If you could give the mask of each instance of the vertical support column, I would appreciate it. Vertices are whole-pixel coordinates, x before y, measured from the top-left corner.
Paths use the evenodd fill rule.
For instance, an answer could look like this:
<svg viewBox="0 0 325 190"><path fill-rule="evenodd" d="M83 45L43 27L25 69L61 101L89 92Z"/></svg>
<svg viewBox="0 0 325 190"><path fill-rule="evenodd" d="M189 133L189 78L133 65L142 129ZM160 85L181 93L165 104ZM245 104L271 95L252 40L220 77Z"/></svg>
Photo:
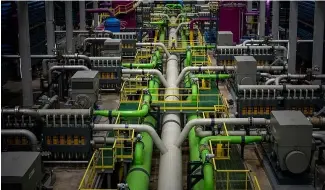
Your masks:
<svg viewBox="0 0 325 190"><path fill-rule="evenodd" d="M316 74L323 74L323 60L324 36L324 31L325 11L325 2L321 1L315 1L314 23L314 29L313 40L314 38L313 45L313 54L312 63L313 73ZM316 84L320 84L320 81L316 81L315 80Z"/></svg>
<svg viewBox="0 0 325 190"><path fill-rule="evenodd" d="M53 1L45 1L46 20L46 25L47 43L47 54L51 55L51 54L55 53L53 51L55 42L54 25L54 10Z"/></svg>
<svg viewBox="0 0 325 190"><path fill-rule="evenodd" d="M85 1L79 1L79 8L80 24L80 30L86 30L86 21L85 6Z"/></svg>
<svg viewBox="0 0 325 190"><path fill-rule="evenodd" d="M253 5L252 7L252 1L247 1L247 12L251 12L252 10ZM248 25L249 27L247 29L247 34L250 34L252 29L252 25ZM248 23L251 23L253 19L253 16L248 16Z"/></svg>
<svg viewBox="0 0 325 190"><path fill-rule="evenodd" d="M288 68L288 72L292 74L294 74L296 71L296 59L297 41L297 31L298 13L298 2L296 1L292 1L290 2L289 25L289 53Z"/></svg>
<svg viewBox="0 0 325 190"><path fill-rule="evenodd" d="M94 13L94 27L95 29L98 25L98 13ZM96 9L98 8L98 1L93 1L93 8Z"/></svg>
<svg viewBox="0 0 325 190"><path fill-rule="evenodd" d="M18 19L19 41L19 49L21 60L20 59L21 69L22 80L23 106L25 107L29 107L33 106L33 102L32 73L31 63L30 46L29 22L28 11L28 2L26 1L19 1L18 4Z"/></svg>
<svg viewBox="0 0 325 190"><path fill-rule="evenodd" d="M266 12L265 14L266 9L265 11L266 6L264 5L266 5L265 0L260 0L260 6L259 11L260 9L259 16L259 34L258 32L260 39L263 38L264 38L265 34L265 16Z"/></svg>
<svg viewBox="0 0 325 190"><path fill-rule="evenodd" d="M73 23L72 16L73 18L72 11L72 1L66 1L65 4L65 11L66 29L66 43L67 53L69 54L73 54Z"/></svg>
<svg viewBox="0 0 325 190"><path fill-rule="evenodd" d="M279 39L278 35L279 37L279 7L280 9L279 5L279 1L278 0L274 0L273 2L272 0L272 35L274 40L278 40Z"/></svg>

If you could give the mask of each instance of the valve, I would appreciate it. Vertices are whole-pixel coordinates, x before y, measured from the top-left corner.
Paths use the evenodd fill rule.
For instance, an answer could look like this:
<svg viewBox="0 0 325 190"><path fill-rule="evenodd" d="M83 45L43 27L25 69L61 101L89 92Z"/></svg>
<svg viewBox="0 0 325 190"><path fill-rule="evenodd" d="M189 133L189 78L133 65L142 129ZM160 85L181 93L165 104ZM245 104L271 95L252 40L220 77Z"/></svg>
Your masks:
<svg viewBox="0 0 325 190"><path fill-rule="evenodd" d="M213 154L206 154L206 162L208 162L216 156Z"/></svg>
<svg viewBox="0 0 325 190"><path fill-rule="evenodd" d="M120 190L129 190L128 186L129 185L124 183L121 183L117 184L117 189Z"/></svg>
<svg viewBox="0 0 325 190"><path fill-rule="evenodd" d="M142 136L141 134L138 134L136 138L136 141L139 142L141 141L143 137Z"/></svg>

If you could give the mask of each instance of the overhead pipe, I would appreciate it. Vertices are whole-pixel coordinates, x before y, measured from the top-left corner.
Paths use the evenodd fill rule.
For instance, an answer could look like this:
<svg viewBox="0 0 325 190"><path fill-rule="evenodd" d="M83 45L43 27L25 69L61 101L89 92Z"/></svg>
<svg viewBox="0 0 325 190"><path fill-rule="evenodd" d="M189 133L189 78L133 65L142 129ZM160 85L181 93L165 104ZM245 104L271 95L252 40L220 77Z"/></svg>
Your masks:
<svg viewBox="0 0 325 190"><path fill-rule="evenodd" d="M167 50L166 46L162 43L136 43L136 46L142 47L143 46L150 46L152 47L157 46L162 48L169 58L171 56L170 52Z"/></svg>
<svg viewBox="0 0 325 190"><path fill-rule="evenodd" d="M190 22L181 22L183 23L179 23L179 24L175 31L173 32L177 33L181 28L182 27L190 24L188 23Z"/></svg>
<svg viewBox="0 0 325 190"><path fill-rule="evenodd" d="M4 136L24 136L29 140L33 151L38 151L37 148L37 138L31 131L24 129L1 129L1 135Z"/></svg>
<svg viewBox="0 0 325 190"><path fill-rule="evenodd" d="M176 81L176 85L179 85L186 73L192 71L228 71L234 71L236 68L236 66L204 66L202 67L185 67L181 72L178 77ZM286 68L285 66L257 66L257 70L260 71L271 71L282 70Z"/></svg>
<svg viewBox="0 0 325 190"><path fill-rule="evenodd" d="M166 80L163 75L159 70L155 69L122 69L122 73L125 74L150 74L158 76L160 81L163 85L164 87L168 87L169 86Z"/></svg>
<svg viewBox="0 0 325 190"><path fill-rule="evenodd" d="M201 138L205 137L210 136L216 135L213 131L204 131L202 127L200 126L199 126L190 130L195 130L196 137L197 136ZM247 135L246 131L242 131L241 130L237 131L227 131L228 135L231 136L243 136ZM263 130L256 130L252 131L252 129L249 133L250 135L255 136L263 135L267 134L267 131ZM220 135L225 135L225 131L220 131L220 134L217 135Z"/></svg>
<svg viewBox="0 0 325 190"><path fill-rule="evenodd" d="M325 89L325 85L238 85L238 89L239 91L250 90L285 90L283 89L292 90L310 90Z"/></svg>
<svg viewBox="0 0 325 190"><path fill-rule="evenodd" d="M275 81L275 85L279 85L280 81L283 79L287 78L291 79L289 78L298 79L302 79L307 77L307 75L303 74L288 74L284 75L280 75L276 77ZM314 78L319 79L325 79L325 74L320 74L322 75L312 75Z"/></svg>
<svg viewBox="0 0 325 190"><path fill-rule="evenodd" d="M239 45L246 46L248 45L246 44L262 43L266 41L264 40L246 40L241 44ZM274 43L278 44L283 43L287 43L290 41L288 40L268 40L268 42L267 40L268 44L272 44ZM297 43L309 43L313 42L313 40L297 40Z"/></svg>
<svg viewBox="0 0 325 190"><path fill-rule="evenodd" d="M200 125L211 125L212 123L216 125L217 124L221 124L225 123L226 124L245 125L253 125L251 124L260 125L266 125L270 123L270 121L264 118L211 118L209 119L197 119L189 121L185 126L181 133L179 137L175 142L174 145L178 147L180 147L188 135L189 131L195 126Z"/></svg>
<svg viewBox="0 0 325 190"><path fill-rule="evenodd" d="M92 112L93 112L92 108L86 109L31 109L21 108L18 106L14 107L16 108L3 108L2 110L2 114L19 114L33 116L55 115L75 115L92 116Z"/></svg>
<svg viewBox="0 0 325 190"><path fill-rule="evenodd" d="M156 51L154 55L153 54L152 59L150 63L123 63L122 66L125 67L129 68L133 69L131 68L144 69L151 69L155 68L158 62L161 58L160 56L160 52L158 51Z"/></svg>
<svg viewBox="0 0 325 190"><path fill-rule="evenodd" d="M49 70L48 75L48 83L51 84L52 80L52 72L56 70L83 70L87 71L85 70L90 70L89 68L83 65L54 65L56 66L52 66Z"/></svg>
<svg viewBox="0 0 325 190"><path fill-rule="evenodd" d="M232 77L232 75L230 74L194 74L193 76L194 78L205 79L227 79Z"/></svg>
<svg viewBox="0 0 325 190"><path fill-rule="evenodd" d="M155 130L155 129L152 128L152 126L144 124L94 124L93 131L111 131L115 129L119 129L123 128L128 129L133 129L138 132L146 132L150 135L158 149L160 150L161 154L164 154L168 152L168 151L165 145Z"/></svg>

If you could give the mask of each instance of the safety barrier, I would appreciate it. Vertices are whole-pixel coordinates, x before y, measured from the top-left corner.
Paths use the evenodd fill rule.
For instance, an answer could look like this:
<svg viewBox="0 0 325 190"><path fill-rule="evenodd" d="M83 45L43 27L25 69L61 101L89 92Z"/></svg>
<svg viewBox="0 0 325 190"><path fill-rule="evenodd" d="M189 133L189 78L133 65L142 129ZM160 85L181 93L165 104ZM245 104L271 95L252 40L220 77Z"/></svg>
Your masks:
<svg viewBox="0 0 325 190"><path fill-rule="evenodd" d="M120 128L122 129L118 129L114 130L115 141L114 144L114 149L116 152L116 156L115 154L116 159L118 159L122 161L126 159L128 160L132 160L133 158L134 148L133 150L134 138L134 129L130 129Z"/></svg>
<svg viewBox="0 0 325 190"><path fill-rule="evenodd" d="M230 160L230 148L231 150L230 144L230 140L209 140L210 152L213 153L214 153L215 157L213 159L213 163L215 169L216 167L215 159L216 160ZM229 136L227 128L224 122L222 128L223 126L222 132L223 130L223 136ZM216 144L215 152L214 149L214 144Z"/></svg>
<svg viewBox="0 0 325 190"><path fill-rule="evenodd" d="M218 180L214 180L216 181L216 189L223 189L227 190L234 189L241 189L245 190L250 189L252 188L248 188L251 186L250 181L250 176L249 178L250 172L250 170L216 170L216 176L218 176Z"/></svg>

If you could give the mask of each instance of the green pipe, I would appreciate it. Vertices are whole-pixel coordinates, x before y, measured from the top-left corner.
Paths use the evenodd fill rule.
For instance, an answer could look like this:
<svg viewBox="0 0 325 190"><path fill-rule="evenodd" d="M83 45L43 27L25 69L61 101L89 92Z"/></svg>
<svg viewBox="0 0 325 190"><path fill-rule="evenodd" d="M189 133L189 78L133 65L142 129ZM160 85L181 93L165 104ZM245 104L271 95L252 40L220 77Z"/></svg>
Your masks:
<svg viewBox="0 0 325 190"><path fill-rule="evenodd" d="M165 23L165 21L161 20L163 21L160 21L150 22L150 24L155 25L164 25Z"/></svg>
<svg viewBox="0 0 325 190"><path fill-rule="evenodd" d="M160 32L159 38L159 42L162 42L162 44L165 40L165 28L162 27L161 31Z"/></svg>
<svg viewBox="0 0 325 190"><path fill-rule="evenodd" d="M193 75L194 78L207 79L227 79L231 77L231 75L229 74L197 74Z"/></svg>
<svg viewBox="0 0 325 190"><path fill-rule="evenodd" d="M183 49L187 48L187 39L185 34L184 31L181 31L181 36L182 44L182 48L185 48Z"/></svg>
<svg viewBox="0 0 325 190"><path fill-rule="evenodd" d="M186 57L185 64L186 67L191 66L192 58L192 53L190 49L188 49L186 53Z"/></svg>
<svg viewBox="0 0 325 190"><path fill-rule="evenodd" d="M200 157L199 148L200 137L197 137L196 135L195 128L193 128L190 130L189 137L189 145L190 157L190 161L200 161ZM202 190L203 188L203 180L200 180L199 182L194 185L193 190ZM189 115L187 119L189 121L194 120L192 119L197 119L201 118L200 116L196 115Z"/></svg>
<svg viewBox="0 0 325 190"><path fill-rule="evenodd" d="M244 143L246 144L255 142L259 142L263 139L262 138L261 136L209 136L201 139L200 144L200 148L202 148L201 155L202 161L204 165L203 164L204 180L204 190L214 190L214 173L213 169L212 164L211 162L206 160L206 155L210 153L208 144L209 140L222 141L222 140L231 144L239 144Z"/></svg>
<svg viewBox="0 0 325 190"><path fill-rule="evenodd" d="M215 49L215 46L213 45L208 45L204 46L190 46L189 48L196 50L203 49Z"/></svg>
<svg viewBox="0 0 325 190"><path fill-rule="evenodd" d="M140 141L136 143L135 147L134 160L134 164L137 165L142 165L143 163L143 156L144 152L143 154L144 145L142 141Z"/></svg>
<svg viewBox="0 0 325 190"><path fill-rule="evenodd" d="M111 116L112 117L117 117L119 114L121 118L122 117L143 117L147 115L149 111L150 107L149 102L150 104L151 96L152 95L144 95L143 103L141 110L134 110L130 111L128 110L124 111L116 110L96 110L94 111L94 115L104 116L107 117Z"/></svg>
<svg viewBox="0 0 325 190"><path fill-rule="evenodd" d="M135 190L145 190L149 189L150 176L151 170L151 164L152 158L153 144L152 139L148 133L144 132L143 132L139 134L143 135L142 136L142 140L143 148L142 153L143 151L143 160L142 164L138 164L134 162L130 168L130 169L126 178L126 181L130 189ZM144 120L143 124L145 124L149 125L153 127L156 127L156 120L151 116L147 116ZM136 156L137 152L135 152Z"/></svg>
<svg viewBox="0 0 325 190"><path fill-rule="evenodd" d="M161 56L160 58L160 53L159 51L155 51L154 55L152 57L151 63L123 63L122 65L123 67L132 68L130 69L135 68L139 68L150 69L155 68L157 64L160 60Z"/></svg>
<svg viewBox="0 0 325 190"><path fill-rule="evenodd" d="M184 8L179 4L166 4L166 7L174 9L179 8L180 9Z"/></svg>

